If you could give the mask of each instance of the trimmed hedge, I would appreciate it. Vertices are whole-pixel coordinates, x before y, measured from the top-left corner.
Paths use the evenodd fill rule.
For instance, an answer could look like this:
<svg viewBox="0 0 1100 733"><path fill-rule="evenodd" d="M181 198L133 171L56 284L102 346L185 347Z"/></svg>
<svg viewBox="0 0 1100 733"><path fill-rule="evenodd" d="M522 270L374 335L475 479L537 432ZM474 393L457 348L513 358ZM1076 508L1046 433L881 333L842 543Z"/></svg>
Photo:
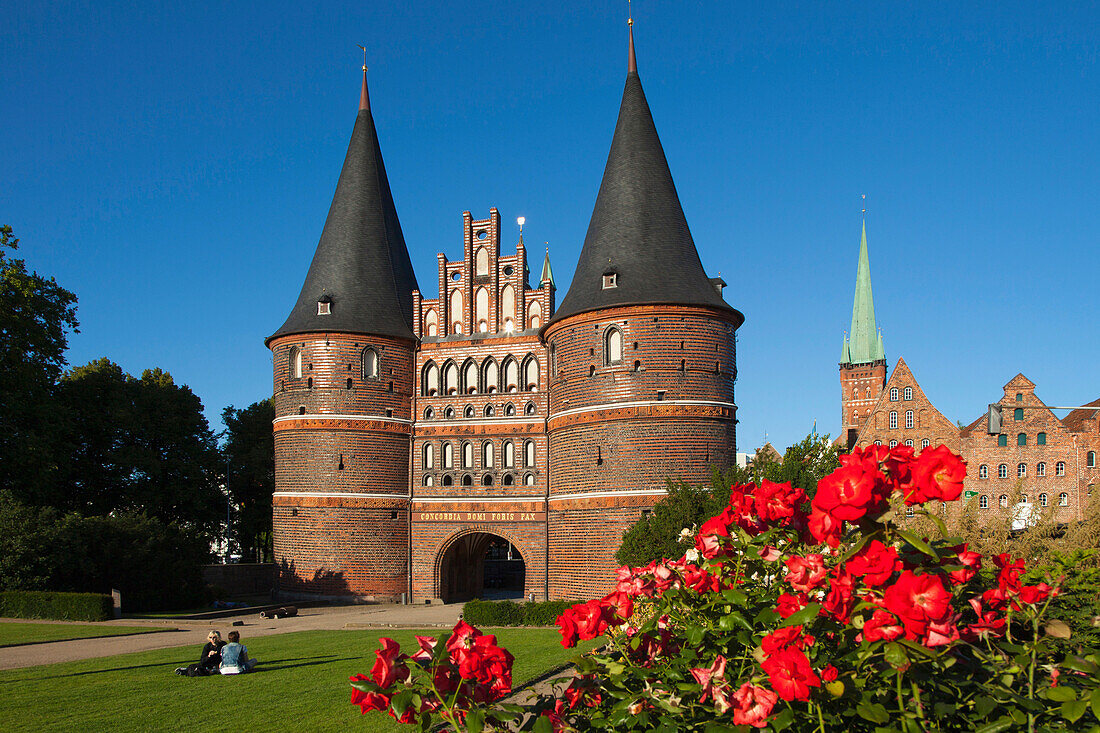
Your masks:
<svg viewBox="0 0 1100 733"><path fill-rule="evenodd" d="M113 609L112 597L108 595L89 593L74 593L39 591L26 591L10 590L0 592L0 617L85 621L102 621L111 618Z"/></svg>
<svg viewBox="0 0 1100 733"><path fill-rule="evenodd" d="M518 604L512 601L489 601L474 599L466 603L463 610L463 619L472 625L493 626L555 626L557 617L572 605L566 601L550 601Z"/></svg>

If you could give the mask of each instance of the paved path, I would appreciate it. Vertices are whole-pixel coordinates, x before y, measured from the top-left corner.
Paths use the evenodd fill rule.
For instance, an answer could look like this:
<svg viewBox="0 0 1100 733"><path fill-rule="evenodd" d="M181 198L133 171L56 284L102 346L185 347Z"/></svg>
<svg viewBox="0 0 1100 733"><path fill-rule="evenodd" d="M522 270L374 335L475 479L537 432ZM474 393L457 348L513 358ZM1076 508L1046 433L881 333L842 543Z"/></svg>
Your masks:
<svg viewBox="0 0 1100 733"><path fill-rule="evenodd" d="M219 629L224 640L229 630L239 630L245 644L253 637L307 630L338 630L348 628L451 627L458 621L463 604L425 606L372 605L302 608L295 617L276 620L259 618L258 613L204 621L169 619L124 619L101 622L105 626L142 626L162 630L157 633L52 642L0 648L0 669L8 669L189 645L200 647L205 643L208 629ZM34 622L26 619L0 619L2 621ZM234 621L242 621L243 625L233 627Z"/></svg>

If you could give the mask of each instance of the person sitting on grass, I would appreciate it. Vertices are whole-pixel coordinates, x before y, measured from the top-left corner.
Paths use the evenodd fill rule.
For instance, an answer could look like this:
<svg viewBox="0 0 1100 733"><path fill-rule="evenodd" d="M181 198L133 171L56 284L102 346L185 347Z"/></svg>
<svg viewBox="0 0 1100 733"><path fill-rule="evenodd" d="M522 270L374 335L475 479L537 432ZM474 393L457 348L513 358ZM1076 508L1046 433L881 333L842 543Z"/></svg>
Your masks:
<svg viewBox="0 0 1100 733"><path fill-rule="evenodd" d="M184 676L203 676L217 673L221 660L221 650L226 644L221 638L220 632L212 629L208 634L208 641L201 653L199 663L175 669L176 674Z"/></svg>
<svg viewBox="0 0 1100 733"><path fill-rule="evenodd" d="M222 648L221 655L220 673L224 675L238 674L251 671L259 660L249 658L247 648L239 643L240 636L238 631L231 631L228 635L229 643Z"/></svg>

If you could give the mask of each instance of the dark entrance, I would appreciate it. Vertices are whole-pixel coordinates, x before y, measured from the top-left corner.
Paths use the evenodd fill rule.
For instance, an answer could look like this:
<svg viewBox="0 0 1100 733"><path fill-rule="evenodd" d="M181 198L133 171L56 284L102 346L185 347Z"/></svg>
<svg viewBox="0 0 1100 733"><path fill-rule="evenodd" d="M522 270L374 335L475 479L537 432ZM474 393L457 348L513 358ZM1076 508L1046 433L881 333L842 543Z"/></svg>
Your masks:
<svg viewBox="0 0 1100 733"><path fill-rule="evenodd" d="M525 564L517 548L505 538L486 533L472 533L459 538L446 550L440 568L440 595L445 603L464 601L473 598L498 599L523 597L525 578Z"/></svg>

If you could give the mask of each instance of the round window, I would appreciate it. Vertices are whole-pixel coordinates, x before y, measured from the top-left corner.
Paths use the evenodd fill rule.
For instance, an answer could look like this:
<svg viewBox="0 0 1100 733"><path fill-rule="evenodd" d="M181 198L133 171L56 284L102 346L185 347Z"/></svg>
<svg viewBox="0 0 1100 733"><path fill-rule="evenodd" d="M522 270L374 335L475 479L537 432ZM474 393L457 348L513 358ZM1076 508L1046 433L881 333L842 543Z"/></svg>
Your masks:
<svg viewBox="0 0 1100 733"><path fill-rule="evenodd" d="M476 235L478 240L484 240L488 235L486 230L479 230Z"/></svg>
<svg viewBox="0 0 1100 733"><path fill-rule="evenodd" d="M452 281L456 281L460 280L461 276L461 274L457 271L452 273L451 277Z"/></svg>
<svg viewBox="0 0 1100 733"><path fill-rule="evenodd" d="M514 270L514 269L511 265L507 266L503 269L504 274L509 276L513 274Z"/></svg>

